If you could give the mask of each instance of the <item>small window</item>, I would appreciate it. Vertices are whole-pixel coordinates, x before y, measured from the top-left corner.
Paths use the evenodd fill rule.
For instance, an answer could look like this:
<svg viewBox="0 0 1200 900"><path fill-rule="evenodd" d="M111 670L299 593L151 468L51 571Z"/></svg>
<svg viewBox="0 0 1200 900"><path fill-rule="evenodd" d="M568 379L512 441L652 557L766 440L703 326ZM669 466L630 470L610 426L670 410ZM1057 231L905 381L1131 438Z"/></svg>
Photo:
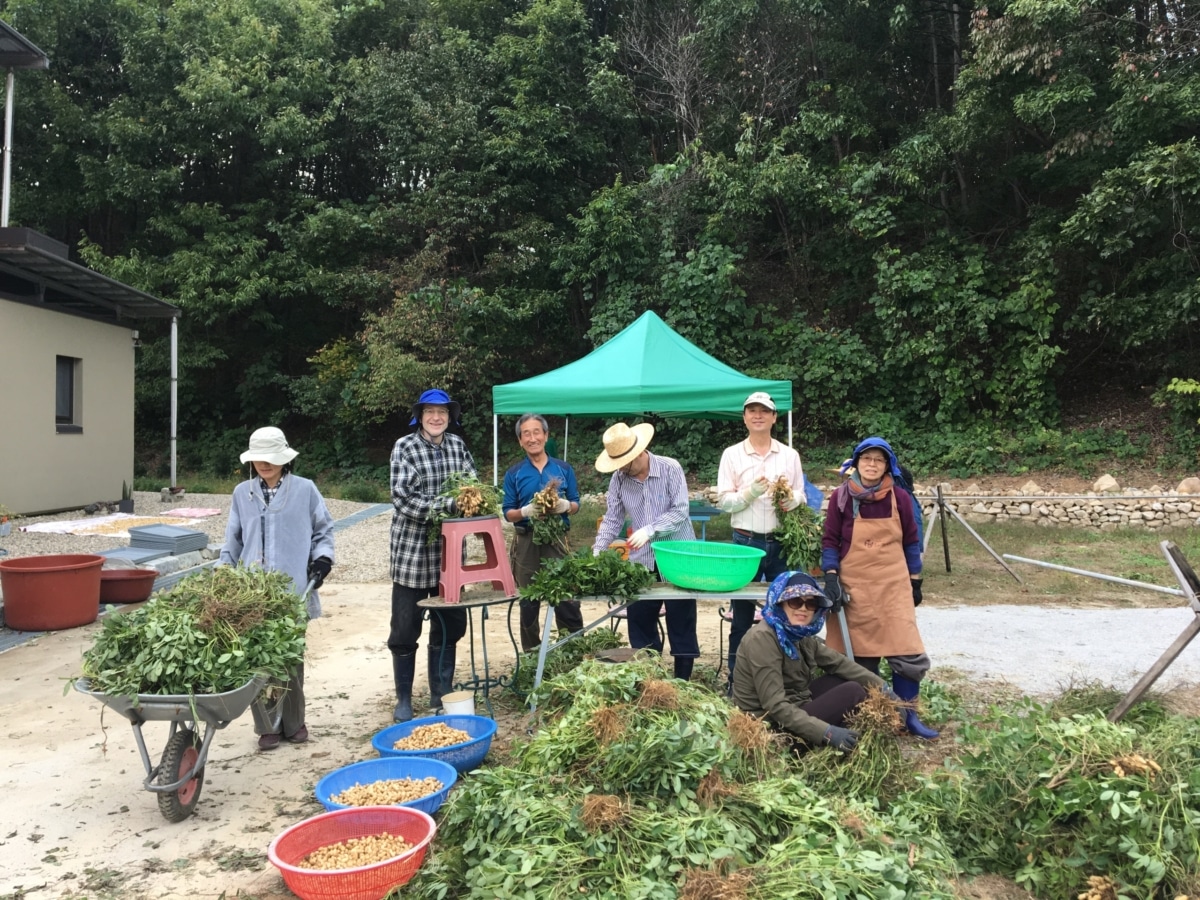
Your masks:
<svg viewBox="0 0 1200 900"><path fill-rule="evenodd" d="M82 433L82 428L79 401L80 395L81 359L63 356L56 356L56 408L55 413L57 433Z"/></svg>

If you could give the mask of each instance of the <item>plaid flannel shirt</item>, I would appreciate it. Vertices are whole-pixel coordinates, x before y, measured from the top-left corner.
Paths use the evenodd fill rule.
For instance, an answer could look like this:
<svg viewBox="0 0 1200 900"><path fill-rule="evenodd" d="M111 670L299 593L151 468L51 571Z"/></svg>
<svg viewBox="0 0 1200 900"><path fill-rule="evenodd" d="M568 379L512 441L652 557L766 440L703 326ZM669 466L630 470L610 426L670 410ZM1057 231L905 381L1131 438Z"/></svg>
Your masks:
<svg viewBox="0 0 1200 900"><path fill-rule="evenodd" d="M428 518L445 479L456 473L465 473L478 477L474 461L463 440L456 435L445 433L441 445L429 443L418 431L396 440L390 459L390 475L391 493L394 510L390 536L390 556L392 581L410 588L431 588L439 585L442 545L440 537L434 543L428 543Z"/></svg>

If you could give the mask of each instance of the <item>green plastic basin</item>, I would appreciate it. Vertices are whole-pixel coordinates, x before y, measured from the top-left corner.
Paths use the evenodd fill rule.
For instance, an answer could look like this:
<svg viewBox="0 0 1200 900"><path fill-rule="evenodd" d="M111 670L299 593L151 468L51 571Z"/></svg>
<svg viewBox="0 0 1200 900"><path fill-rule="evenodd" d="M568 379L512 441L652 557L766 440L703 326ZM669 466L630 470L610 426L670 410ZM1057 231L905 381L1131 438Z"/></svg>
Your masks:
<svg viewBox="0 0 1200 900"><path fill-rule="evenodd" d="M664 541L651 543L660 574L666 581L685 589L703 591L734 591L746 586L753 578L765 553L762 549L729 543L698 541Z"/></svg>

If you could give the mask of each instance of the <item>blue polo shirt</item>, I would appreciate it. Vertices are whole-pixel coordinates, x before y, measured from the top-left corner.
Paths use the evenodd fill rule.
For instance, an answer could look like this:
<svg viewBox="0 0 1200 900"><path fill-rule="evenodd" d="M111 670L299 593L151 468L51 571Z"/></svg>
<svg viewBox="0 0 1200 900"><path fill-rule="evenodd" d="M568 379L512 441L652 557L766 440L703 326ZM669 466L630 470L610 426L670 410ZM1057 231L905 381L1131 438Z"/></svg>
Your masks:
<svg viewBox="0 0 1200 900"><path fill-rule="evenodd" d="M575 474L572 466L561 460L550 457L540 473L527 457L506 471L503 482L503 499L502 508L504 513L514 509L518 510L532 501L535 494L545 488L551 480L557 478L559 495L564 496L571 502L578 503L580 498ZM515 523L516 528L523 531L532 527L527 517ZM563 513L562 520L569 528L569 517Z"/></svg>

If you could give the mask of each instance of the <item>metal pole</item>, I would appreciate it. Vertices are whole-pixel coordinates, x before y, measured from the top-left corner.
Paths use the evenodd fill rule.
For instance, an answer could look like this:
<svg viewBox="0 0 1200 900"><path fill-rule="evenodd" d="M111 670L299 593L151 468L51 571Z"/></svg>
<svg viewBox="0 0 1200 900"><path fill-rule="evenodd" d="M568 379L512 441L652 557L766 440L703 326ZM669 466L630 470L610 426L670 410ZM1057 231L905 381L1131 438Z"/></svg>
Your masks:
<svg viewBox="0 0 1200 900"><path fill-rule="evenodd" d="M928 545L932 538L933 531L936 524L939 520L939 510L936 504L932 507L932 512L926 524L926 528L922 545L922 559L928 551Z"/></svg>
<svg viewBox="0 0 1200 900"><path fill-rule="evenodd" d="M1126 695L1108 716L1109 721L1118 722L1132 706L1157 680L1200 632L1200 615L1196 615L1193 620L1151 667L1148 671Z"/></svg>
<svg viewBox="0 0 1200 900"><path fill-rule="evenodd" d="M564 417L564 431L563 454L562 458L564 462L567 461L568 456L569 434L569 415Z"/></svg>
<svg viewBox="0 0 1200 900"><path fill-rule="evenodd" d="M1016 556L1004 553L1005 558L1014 561L1065 572L1146 590L1169 594L1175 596L1185 596L1183 591L1173 588L1159 586L1124 578L1097 573L1061 565Z"/></svg>
<svg viewBox="0 0 1200 900"><path fill-rule="evenodd" d="M493 486L498 485L498 415L494 413L493 416Z"/></svg>
<svg viewBox="0 0 1200 900"><path fill-rule="evenodd" d="M837 616L842 634L847 657L852 660L854 659L854 654L851 641L850 633L843 607L837 610Z"/></svg>
<svg viewBox="0 0 1200 900"><path fill-rule="evenodd" d="M1024 583L1019 575L1010 567L1004 561L1001 556L994 551L970 525L960 513L951 505L947 504L944 508L958 520L985 550L1019 583Z"/></svg>
<svg viewBox="0 0 1200 900"><path fill-rule="evenodd" d="M178 417L178 316L173 316L171 320L170 349L170 486L174 488L177 484L177 439Z"/></svg>
<svg viewBox="0 0 1200 900"><path fill-rule="evenodd" d="M789 448L793 447L793 412L789 408L788 415L788 444Z"/></svg>
<svg viewBox="0 0 1200 900"><path fill-rule="evenodd" d="M938 509L941 514L941 525L940 527L944 554L946 573L951 574L951 564L947 528L946 507L941 485L939 483L937 490Z"/></svg>
<svg viewBox="0 0 1200 900"><path fill-rule="evenodd" d="M11 177L12 135L14 104L15 78L13 69L9 67L6 77L6 91L3 160L3 175L2 198L0 198L0 227L8 227L9 221Z"/></svg>

